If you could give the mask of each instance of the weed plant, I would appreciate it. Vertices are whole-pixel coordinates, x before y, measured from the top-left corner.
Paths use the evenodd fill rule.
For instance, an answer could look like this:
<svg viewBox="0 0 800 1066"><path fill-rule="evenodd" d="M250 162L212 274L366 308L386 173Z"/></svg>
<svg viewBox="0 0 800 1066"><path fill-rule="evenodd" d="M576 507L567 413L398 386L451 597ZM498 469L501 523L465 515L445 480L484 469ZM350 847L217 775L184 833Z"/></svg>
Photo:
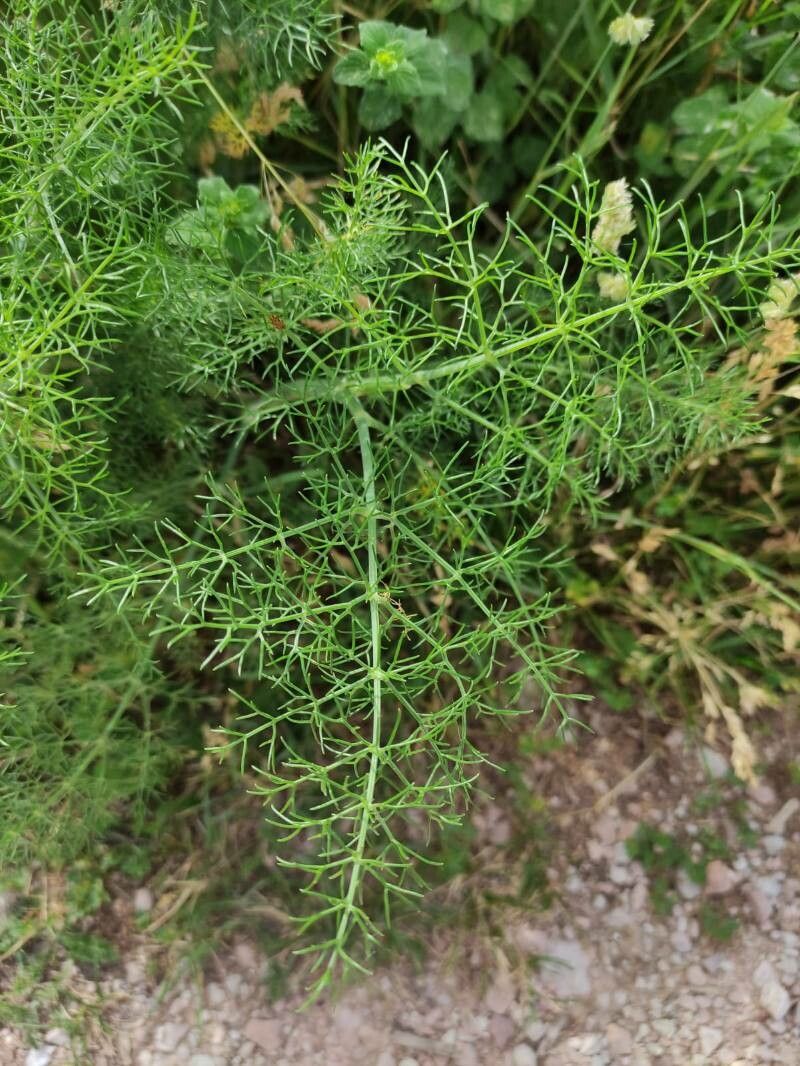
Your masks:
<svg viewBox="0 0 800 1066"><path fill-rule="evenodd" d="M760 693L791 689L782 667L796 649L793 583L729 540L775 525L790 529L795 457L793 280L798 273L795 91L800 75L795 4L655 1L630 14L614 3L479 0L367 5L362 21L323 0L149 5L141 0L31 5L11 0L4 23L0 211L3 557L6 582L1 657L7 679L0 780L3 860L66 864L113 828L137 836L207 749L263 801L283 861L301 875L305 900L294 908L321 990L342 965L362 966L394 902L422 890L427 834L457 825L482 758L470 727L483 716L569 715L561 694L579 641L564 642L564 606L582 607L597 640L659 683L698 675L706 712L728 726L741 775L753 770L734 686L747 710L770 702ZM715 478L719 457L743 455L758 463L759 507L748 509ZM638 561L668 548L682 577L657 592ZM722 648L733 631L753 653L733 671ZM715 513L738 516L721 539L701 526ZM620 571L612 580L585 569L586 552ZM695 627L691 647L663 612ZM659 626L676 647L651 640Z"/></svg>

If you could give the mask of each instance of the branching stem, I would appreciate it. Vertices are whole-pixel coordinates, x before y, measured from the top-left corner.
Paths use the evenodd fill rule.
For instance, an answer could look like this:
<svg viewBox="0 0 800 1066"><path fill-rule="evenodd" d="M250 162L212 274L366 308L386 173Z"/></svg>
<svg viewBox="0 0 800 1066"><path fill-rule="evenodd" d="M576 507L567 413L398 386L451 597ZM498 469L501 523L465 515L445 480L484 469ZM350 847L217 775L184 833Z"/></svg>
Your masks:
<svg viewBox="0 0 800 1066"><path fill-rule="evenodd" d="M367 570L370 622L372 691L372 730L369 767L362 803L356 844L351 860L351 869L348 886L337 928L336 951L332 953L329 966L333 966L348 937L356 898L362 879L362 870L369 828L371 823L375 790L378 772L382 721L381 641L378 586L378 561L375 471L368 416L357 400L350 400L348 404L357 427L363 475L364 495L367 511Z"/></svg>
<svg viewBox="0 0 800 1066"><path fill-rule="evenodd" d="M577 316L568 322L562 321L524 335L495 349L480 349L469 355L444 360L431 366L406 370L398 374L350 375L332 379L328 377L281 386L252 403L242 420L249 427L257 425L263 417L283 413L295 405L320 399L349 402L351 398L396 394L460 375L469 376L523 351L530 351L549 341L557 341L579 333L595 323L613 319L619 315L619 306L612 305ZM632 294L625 303L631 309L642 309L646 304L663 300L688 286L686 278L646 288L639 294ZM733 271L734 264L709 267L692 275L691 285L699 287ZM752 258L747 265L754 267L775 262L776 253L771 251Z"/></svg>

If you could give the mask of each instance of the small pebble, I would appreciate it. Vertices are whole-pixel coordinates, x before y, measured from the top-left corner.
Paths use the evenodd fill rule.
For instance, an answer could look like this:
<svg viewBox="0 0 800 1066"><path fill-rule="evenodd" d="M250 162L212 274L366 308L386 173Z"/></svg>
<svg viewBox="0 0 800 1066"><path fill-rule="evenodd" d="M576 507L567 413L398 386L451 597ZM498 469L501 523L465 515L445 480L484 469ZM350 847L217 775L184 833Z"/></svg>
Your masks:
<svg viewBox="0 0 800 1066"><path fill-rule="evenodd" d="M25 1066L48 1066L54 1053L54 1046L32 1049L28 1052L25 1061Z"/></svg>
<svg viewBox="0 0 800 1066"><path fill-rule="evenodd" d="M183 1023L168 1022L157 1027L154 1034L154 1044L157 1051L167 1053L175 1051L180 1043L184 1040L189 1030L189 1026Z"/></svg>
<svg viewBox="0 0 800 1066"><path fill-rule="evenodd" d="M682 954L686 954L692 950L692 942L688 934L682 931L678 931L672 935L671 942L676 951Z"/></svg>
<svg viewBox="0 0 800 1066"><path fill-rule="evenodd" d="M727 758L721 753L707 746L701 748L700 759L704 769L712 779L717 780L724 778L729 772L729 763Z"/></svg>
<svg viewBox="0 0 800 1066"><path fill-rule="evenodd" d="M760 991L759 1002L774 1020L781 1020L787 1014L791 1004L791 1000L785 988L777 980L769 980L762 987Z"/></svg>
<svg viewBox="0 0 800 1066"><path fill-rule="evenodd" d="M705 889L708 896L715 896L724 895L730 892L738 882L738 877L730 867L717 858L707 864Z"/></svg>
<svg viewBox="0 0 800 1066"><path fill-rule="evenodd" d="M45 1033L44 1040L46 1044L62 1047L68 1047L70 1043L69 1035L61 1028L52 1028Z"/></svg>
<svg viewBox="0 0 800 1066"><path fill-rule="evenodd" d="M768 784L762 782L748 787L748 794L755 802L761 806L769 807L774 806L776 799L776 795L774 789Z"/></svg>
<svg viewBox="0 0 800 1066"><path fill-rule="evenodd" d="M630 869L621 865L612 865L609 871L609 878L614 885L621 886L627 886L632 880L632 875Z"/></svg>
<svg viewBox="0 0 800 1066"><path fill-rule="evenodd" d="M705 1056L709 1056L722 1044L723 1034L719 1029L707 1026L701 1026L699 1030L699 1035L701 1052Z"/></svg>
<svg viewBox="0 0 800 1066"><path fill-rule="evenodd" d="M786 847L786 842L784 837L776 834L770 834L763 837L762 842L764 848L768 854L773 856L778 854Z"/></svg>
<svg viewBox="0 0 800 1066"><path fill-rule="evenodd" d="M697 898L701 894L702 890L701 886L691 879L683 869L680 869L676 878L676 885L679 895L685 900L690 901Z"/></svg>
<svg viewBox="0 0 800 1066"><path fill-rule="evenodd" d="M149 888L143 887L135 889L132 902L133 908L136 913L145 913L151 911L154 905L154 899L153 894Z"/></svg>
<svg viewBox="0 0 800 1066"><path fill-rule="evenodd" d="M610 1023L606 1030L606 1038L609 1050L614 1056L621 1056L630 1054L633 1048L633 1040L629 1031L620 1025L615 1023Z"/></svg>
<svg viewBox="0 0 800 1066"><path fill-rule="evenodd" d="M766 825L767 832L773 834L784 834L788 822L800 809L800 800L796 797L792 797L784 803L781 808Z"/></svg>
<svg viewBox="0 0 800 1066"><path fill-rule="evenodd" d="M211 1007L220 1007L225 1003L228 998L226 991L221 985L215 982L209 982L205 990L208 1003Z"/></svg>
<svg viewBox="0 0 800 1066"><path fill-rule="evenodd" d="M511 1059L512 1066L537 1066L538 1061L538 1057L535 1051L527 1044L520 1044L515 1046L512 1052Z"/></svg>

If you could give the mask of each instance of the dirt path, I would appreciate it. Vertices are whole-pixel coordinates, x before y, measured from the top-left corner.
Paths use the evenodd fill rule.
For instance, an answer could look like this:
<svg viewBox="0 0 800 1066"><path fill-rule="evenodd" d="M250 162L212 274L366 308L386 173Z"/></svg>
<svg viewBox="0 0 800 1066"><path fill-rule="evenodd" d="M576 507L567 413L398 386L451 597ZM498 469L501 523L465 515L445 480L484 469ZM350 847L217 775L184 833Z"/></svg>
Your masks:
<svg viewBox="0 0 800 1066"><path fill-rule="evenodd" d="M496 800L478 805L474 871L446 887L453 903L469 909L470 921L433 928L425 963L399 962L347 990L336 1003L322 1002L298 1014L299 993L270 1004L263 986L264 960L242 942L209 973L205 986L186 985L161 998L145 977L145 956L129 955L122 973L104 983L106 1032L95 1034L90 1052L71 1051L63 1029L54 1028L31 1050L10 1030L0 1031L0 1062L5 1066L57 1066L72 1062L110 1066L578 1066L721 1066L800 1065L800 793L787 768L798 762L798 735L775 737L762 748L768 767L759 786L746 790L729 780L724 755L690 745L679 731L664 736L656 725L649 740L618 716L598 711L590 718L594 731L555 752L528 758L517 788L505 781ZM519 796L543 797L529 819L546 828L546 866L539 870L521 855L519 826L526 818ZM554 900L544 911L519 888L534 873L550 885ZM625 845L638 831L638 862ZM485 902L498 896L515 897L515 904Z"/></svg>

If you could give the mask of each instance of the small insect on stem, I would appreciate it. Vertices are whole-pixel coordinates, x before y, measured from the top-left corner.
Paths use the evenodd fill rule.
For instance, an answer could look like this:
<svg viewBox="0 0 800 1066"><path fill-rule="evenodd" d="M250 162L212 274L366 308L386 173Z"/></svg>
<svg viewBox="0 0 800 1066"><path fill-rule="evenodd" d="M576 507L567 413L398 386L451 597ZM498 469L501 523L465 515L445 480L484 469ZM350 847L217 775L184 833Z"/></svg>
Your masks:
<svg viewBox="0 0 800 1066"><path fill-rule="evenodd" d="M268 315L268 320L274 329L282 331L286 329L285 321L279 316L276 314L272 313Z"/></svg>

